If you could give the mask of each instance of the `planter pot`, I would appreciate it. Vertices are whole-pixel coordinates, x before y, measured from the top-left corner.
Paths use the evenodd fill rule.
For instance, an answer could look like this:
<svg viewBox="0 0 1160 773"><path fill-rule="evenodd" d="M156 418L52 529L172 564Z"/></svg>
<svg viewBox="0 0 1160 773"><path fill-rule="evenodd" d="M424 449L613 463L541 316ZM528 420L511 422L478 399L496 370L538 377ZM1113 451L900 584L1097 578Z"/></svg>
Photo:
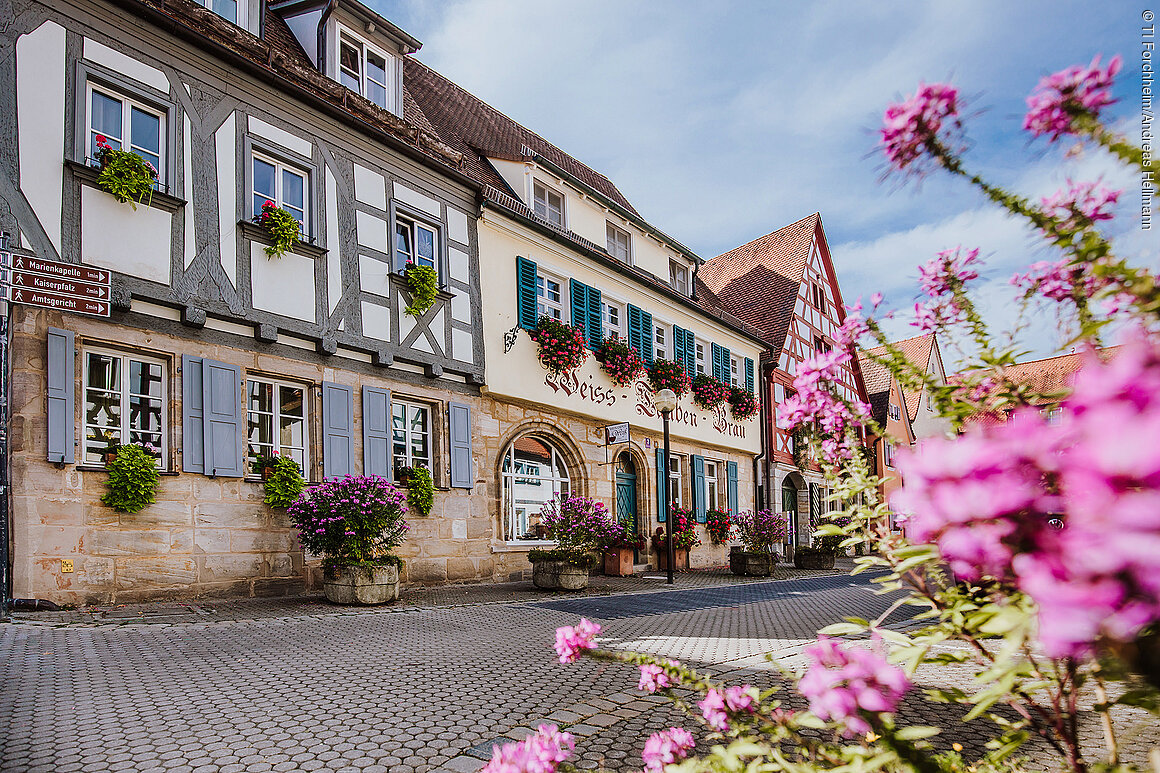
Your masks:
<svg viewBox="0 0 1160 773"><path fill-rule="evenodd" d="M117 456L117 452L106 452L104 455L104 461L106 465L110 464L114 462Z"/></svg>
<svg viewBox="0 0 1160 773"><path fill-rule="evenodd" d="M588 587L589 574L587 569L565 561L548 560L548 561L533 561L533 583L535 587L547 590L578 590Z"/></svg>
<svg viewBox="0 0 1160 773"><path fill-rule="evenodd" d="M632 548L610 548L604 552L604 574L610 576L632 576L634 572L633 556L634 552Z"/></svg>
<svg viewBox="0 0 1160 773"><path fill-rule="evenodd" d="M730 568L733 574L741 576L752 576L763 577L772 575L774 562L772 554L762 551L749 551L734 549L730 553Z"/></svg>
<svg viewBox="0 0 1160 773"><path fill-rule="evenodd" d="M835 565L836 554L829 552L818 552L800 548L795 550L794 563L795 567L801 569L833 569Z"/></svg>
<svg viewBox="0 0 1160 773"><path fill-rule="evenodd" d="M674 571L688 570L689 566L689 548L674 548ZM663 547L657 550L659 570L668 570L668 561L667 548Z"/></svg>
<svg viewBox="0 0 1160 773"><path fill-rule="evenodd" d="M263 481L267 481L273 472L273 467L262 467L261 472L261 477Z"/></svg>
<svg viewBox="0 0 1160 773"><path fill-rule="evenodd" d="M330 573L324 573L323 586L326 599L332 603L354 605L374 605L387 603L399 599L399 581L398 568L393 565L374 567L338 567L335 572L335 576L326 576Z"/></svg>

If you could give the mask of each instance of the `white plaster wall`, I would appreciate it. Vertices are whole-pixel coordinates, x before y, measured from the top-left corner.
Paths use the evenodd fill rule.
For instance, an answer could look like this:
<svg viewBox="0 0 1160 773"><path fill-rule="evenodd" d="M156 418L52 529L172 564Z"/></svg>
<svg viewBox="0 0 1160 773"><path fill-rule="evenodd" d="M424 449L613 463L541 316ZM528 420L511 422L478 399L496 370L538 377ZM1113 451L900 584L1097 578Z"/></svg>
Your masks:
<svg viewBox="0 0 1160 773"><path fill-rule="evenodd" d="M250 252L250 270L252 294L252 303L254 308L309 322L315 322L315 300L316 296L314 259L290 252L285 253L281 258L267 258L262 244L253 241Z"/></svg>
<svg viewBox="0 0 1160 773"><path fill-rule="evenodd" d="M471 334L462 330L456 329L452 331L452 357L457 360L470 363L474 361L473 346L473 338Z"/></svg>
<svg viewBox="0 0 1160 773"><path fill-rule="evenodd" d="M54 22L45 22L34 31L19 37L16 44L17 70L17 116L20 175L20 187L58 254L61 248L62 186L64 138L65 82L65 29Z"/></svg>
<svg viewBox="0 0 1160 773"><path fill-rule="evenodd" d="M363 335L369 337L384 341L389 341L391 324L390 311L387 307L363 301L361 305L363 325Z"/></svg>
<svg viewBox="0 0 1160 773"><path fill-rule="evenodd" d="M367 256L359 256L360 280L360 287L363 291L386 297L390 292L389 267L387 263Z"/></svg>
<svg viewBox="0 0 1160 773"><path fill-rule="evenodd" d="M310 141L297 136L280 128L274 126L254 116L248 116L247 121L248 131L253 134L308 159L312 157L312 145Z"/></svg>
<svg viewBox="0 0 1160 773"><path fill-rule="evenodd" d="M191 203L184 206L184 266L188 269L196 256L196 246L194 208ZM188 189L186 196L192 200L192 187L193 183L192 170L192 153L191 122L187 114L183 121L183 180Z"/></svg>
<svg viewBox="0 0 1160 773"><path fill-rule="evenodd" d="M83 58L104 66L127 77L146 84L166 94L170 92L170 85L163 71L139 61L89 38L83 40Z"/></svg>
<svg viewBox="0 0 1160 773"><path fill-rule="evenodd" d="M460 211L449 207L447 212L448 234L451 239L465 245L469 243L468 215Z"/></svg>
<svg viewBox="0 0 1160 773"><path fill-rule="evenodd" d="M358 244L390 255L387 233L387 223L382 219L361 211L356 211L356 230Z"/></svg>
<svg viewBox="0 0 1160 773"><path fill-rule="evenodd" d="M449 272L451 277L458 281L466 283L470 281L469 258L467 253L455 248L449 248L448 254L449 258Z"/></svg>
<svg viewBox="0 0 1160 773"><path fill-rule="evenodd" d="M354 166L355 198L359 201L382 210L386 210L386 190L385 181L382 175L356 163Z"/></svg>
<svg viewBox="0 0 1160 773"><path fill-rule="evenodd" d="M633 247L634 265L653 274L662 280L667 282L669 277L669 261L673 253L653 239L645 237L643 233L633 227L625 228L633 235ZM693 267L689 266L689 276L691 281ZM686 262L683 258L681 262Z"/></svg>
<svg viewBox="0 0 1160 773"><path fill-rule="evenodd" d="M522 162L514 162L500 159L488 158L490 162L499 174L515 193L516 196L528 206L531 207L530 194L526 180L526 176L529 166Z"/></svg>
<svg viewBox="0 0 1160 773"><path fill-rule="evenodd" d="M82 262L164 284L170 284L172 231L173 214L163 210L139 203L135 212L128 203L121 203L108 193L86 185L81 190L81 256Z"/></svg>
<svg viewBox="0 0 1160 773"><path fill-rule="evenodd" d="M237 224L239 217L237 210L237 171L235 163L236 141L235 114L231 113L215 133L218 189L220 251L220 259L225 273L233 285L237 286ZM309 308L313 312L313 302Z"/></svg>
<svg viewBox="0 0 1160 773"><path fill-rule="evenodd" d="M441 218L441 207L438 201L422 193L396 182L393 186L394 198L404 202L437 218Z"/></svg>
<svg viewBox="0 0 1160 773"><path fill-rule="evenodd" d="M570 230L592 241L602 248L606 243L606 215L603 207L597 204L590 199L584 198L572 188L549 181L553 184L556 189L564 192L567 196L566 213L566 224Z"/></svg>

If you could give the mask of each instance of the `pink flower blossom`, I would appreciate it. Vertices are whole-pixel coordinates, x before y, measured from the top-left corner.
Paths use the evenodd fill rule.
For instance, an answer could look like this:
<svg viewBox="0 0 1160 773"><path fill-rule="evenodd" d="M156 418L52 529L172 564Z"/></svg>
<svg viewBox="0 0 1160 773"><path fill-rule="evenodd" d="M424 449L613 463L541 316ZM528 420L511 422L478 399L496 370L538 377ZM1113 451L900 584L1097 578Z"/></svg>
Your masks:
<svg viewBox="0 0 1160 773"><path fill-rule="evenodd" d="M946 84L920 85L918 91L909 99L904 102L890 105L885 112L880 144L887 158L895 169L903 171L924 154L942 129L944 120L956 116L958 95L955 88Z"/></svg>
<svg viewBox="0 0 1160 773"><path fill-rule="evenodd" d="M747 685L728 687L725 693L725 702L730 711L736 713L745 712L752 713L756 710L757 704L757 690Z"/></svg>
<svg viewBox="0 0 1160 773"><path fill-rule="evenodd" d="M564 664L572 663L579 659L581 652L595 648L594 637L601 632L601 626L582 617L579 624L575 627L564 626L557 629L556 636L555 649L559 656L559 663Z"/></svg>
<svg viewBox="0 0 1160 773"><path fill-rule="evenodd" d="M1068 179L1068 188L1062 188L1050 197L1043 198L1041 202L1043 211L1049 216L1058 219L1066 230L1073 230L1095 222L1112 219L1114 214L1110 211L1123 191L1110 189L1095 182L1075 183Z"/></svg>
<svg viewBox="0 0 1160 773"><path fill-rule="evenodd" d="M557 725L540 725L536 733L519 742L509 743L495 749L491 760L482 769L481 773L554 773L559 763L563 762L569 758L575 746L574 737L568 732L560 732Z"/></svg>
<svg viewBox="0 0 1160 773"><path fill-rule="evenodd" d="M673 727L667 730L653 733L646 742L642 754L645 773L663 773L665 766L678 762L687 757L688 753L695 747L695 740L690 732L682 728Z"/></svg>
<svg viewBox="0 0 1160 773"><path fill-rule="evenodd" d="M725 693L711 688L703 699L697 702L703 717L709 727L720 732L727 732L729 725Z"/></svg>
<svg viewBox="0 0 1160 773"><path fill-rule="evenodd" d="M798 691L810 701L810 710L821 719L842 723L845 737L852 737L869 732L872 728L865 715L893 712L901 698L911 686L904 672L872 651L859 647L840 648L835 640L820 636L817 642L803 651L811 665L798 683Z"/></svg>
<svg viewBox="0 0 1160 773"><path fill-rule="evenodd" d="M663 666L651 664L645 664L640 666L640 677L638 689L651 693L655 693L659 690L668 688L672 685L672 681L665 671ZM677 665L677 662L671 662L670 665Z"/></svg>
<svg viewBox="0 0 1160 773"><path fill-rule="evenodd" d="M1065 134L1074 133L1073 120L1080 115L1089 115L1097 119L1101 110L1114 102L1110 92L1112 81L1123 65L1121 57L1117 56L1110 60L1104 69L1100 70L1100 56L1097 55L1088 67L1073 66L1043 78L1026 101L1029 109L1024 120L1023 128L1035 136L1050 135L1049 140L1055 141Z"/></svg>

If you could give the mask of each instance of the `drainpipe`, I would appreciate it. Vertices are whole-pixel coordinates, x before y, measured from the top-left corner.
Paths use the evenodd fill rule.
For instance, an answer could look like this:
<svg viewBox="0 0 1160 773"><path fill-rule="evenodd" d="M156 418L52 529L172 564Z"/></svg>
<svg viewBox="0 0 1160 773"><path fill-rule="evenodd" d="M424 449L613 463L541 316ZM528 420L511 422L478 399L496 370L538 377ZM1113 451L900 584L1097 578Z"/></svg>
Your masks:
<svg viewBox="0 0 1160 773"><path fill-rule="evenodd" d="M337 0L329 0L323 10L317 26L317 49L316 62L320 73L326 75L325 69L326 65L326 38L325 31L326 25L337 4Z"/></svg>
<svg viewBox="0 0 1160 773"><path fill-rule="evenodd" d="M770 369L770 365L766 358L766 352L759 357L759 365L758 382L761 386L761 391L763 398L760 405L760 421L761 451L753 460L755 488L755 510L767 509L772 500L769 483L764 477L763 468L767 458L768 438L768 429L767 418L771 415L772 407L767 399L770 393L767 387L766 374ZM758 495L758 490L765 490L764 503ZM761 481L762 486L758 488L757 481ZM761 507L766 504L766 508Z"/></svg>

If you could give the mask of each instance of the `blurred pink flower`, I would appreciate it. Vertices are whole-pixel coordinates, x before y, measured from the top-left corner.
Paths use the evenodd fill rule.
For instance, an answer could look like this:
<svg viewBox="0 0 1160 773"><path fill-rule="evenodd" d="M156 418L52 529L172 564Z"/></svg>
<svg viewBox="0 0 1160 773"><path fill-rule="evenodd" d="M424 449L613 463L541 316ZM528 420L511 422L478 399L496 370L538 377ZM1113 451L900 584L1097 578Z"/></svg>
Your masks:
<svg viewBox="0 0 1160 773"><path fill-rule="evenodd" d="M920 85L917 92L908 100L888 106L884 116L880 145L889 161L896 170L903 171L923 155L942 129L944 120L956 115L958 108L958 94L955 88L947 84Z"/></svg>
<svg viewBox="0 0 1160 773"><path fill-rule="evenodd" d="M481 773L553 773L557 768L558 764L568 759L576 744L571 733L560 732L557 725L541 725L534 734L519 742L509 743L495 749L491 760L482 768Z"/></svg>
<svg viewBox="0 0 1160 773"><path fill-rule="evenodd" d="M690 732L682 728L673 727L667 730L653 733L646 742L642 754L645 773L662 773L667 765L678 762L686 757L688 753L695 747L695 740Z"/></svg>
<svg viewBox="0 0 1160 773"><path fill-rule="evenodd" d="M575 627L565 626L558 628L556 634L555 649L559 656L559 663L566 664L574 662L579 659L582 652L595 647L594 638L601 630L601 626L582 617L579 624Z"/></svg>
<svg viewBox="0 0 1160 773"><path fill-rule="evenodd" d="M1098 118L1101 109L1113 103L1110 91L1113 79L1122 67L1122 59L1118 56L1112 58L1104 69L1100 69L1100 58L1098 54L1087 68L1076 65L1043 78L1026 101L1029 109L1025 117L1023 127L1037 137L1045 134L1050 135L1049 140L1056 141L1062 136L1073 132L1073 122L1076 117L1086 114Z"/></svg>
<svg viewBox="0 0 1160 773"><path fill-rule="evenodd" d="M908 691L911 685L902 669L892 665L875 652L859 647L840 648L835 640L820 635L817 642L803 651L811 665L798 683L798 691L810 701L810 710L822 720L842 723L844 736L851 737L869 732L873 728L864 715L893 712L902 696Z"/></svg>

